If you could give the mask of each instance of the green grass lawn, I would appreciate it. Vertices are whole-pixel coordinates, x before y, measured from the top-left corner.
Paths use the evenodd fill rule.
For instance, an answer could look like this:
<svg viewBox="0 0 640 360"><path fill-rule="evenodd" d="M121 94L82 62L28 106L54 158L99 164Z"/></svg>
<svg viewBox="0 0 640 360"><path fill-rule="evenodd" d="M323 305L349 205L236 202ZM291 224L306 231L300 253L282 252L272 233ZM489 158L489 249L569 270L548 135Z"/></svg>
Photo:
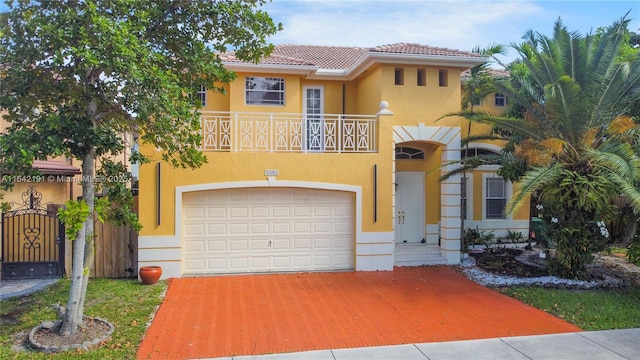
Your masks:
<svg viewBox="0 0 640 360"><path fill-rule="evenodd" d="M46 354L34 352L13 352L12 346L16 339L15 334L22 332L28 333L32 328L47 320L56 320L56 315L52 305L56 303L66 305L70 283L69 279L64 279L40 292L25 297L9 299L0 302L0 312L3 322L0 328L0 359L134 359L150 317L162 300L161 296L168 284L162 281L152 286L145 286L136 280L114 279L90 279L84 315L103 318L115 325L115 330L110 341L99 348L87 352L73 351L56 354Z"/></svg>
<svg viewBox="0 0 640 360"><path fill-rule="evenodd" d="M565 320L585 330L600 330L634 328L640 328L640 285L620 290L567 290L526 287L503 288L500 291L521 301Z"/></svg>
<svg viewBox="0 0 640 360"><path fill-rule="evenodd" d="M85 352L74 351L56 354L45 354L33 352L14 352L11 347L15 341L15 334L29 331L43 321L55 319L55 312L51 305L57 303L66 304L70 280L63 280L38 293L29 296L1 301L0 307L3 323L0 327L0 359L134 359L151 314L161 302L161 295L166 289L166 281L153 286L145 286L134 280L92 279L89 284L85 315L105 318L114 324L116 328L111 340L96 349ZM528 287L502 288L501 292L561 318L586 330L598 330L632 328L640 327L640 285L622 290L592 290L584 291L549 289ZM15 324L4 323L15 319Z"/></svg>

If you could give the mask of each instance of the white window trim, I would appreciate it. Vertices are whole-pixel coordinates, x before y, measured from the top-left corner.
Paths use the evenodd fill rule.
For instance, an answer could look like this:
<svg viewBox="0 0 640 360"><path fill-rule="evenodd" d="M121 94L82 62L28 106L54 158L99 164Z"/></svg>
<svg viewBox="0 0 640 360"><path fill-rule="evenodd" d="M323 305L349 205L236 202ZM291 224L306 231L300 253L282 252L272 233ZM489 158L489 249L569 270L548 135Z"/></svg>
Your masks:
<svg viewBox="0 0 640 360"><path fill-rule="evenodd" d="M466 199L467 211L465 221L473 221L474 217L473 204L473 173L468 173L463 177L467 177L466 186ZM462 174L461 177L462 179ZM462 213L462 208L461 211Z"/></svg>
<svg viewBox="0 0 640 360"><path fill-rule="evenodd" d="M507 105L507 96L501 93L494 93L494 105L497 107L506 107ZM502 105L497 105L498 95L500 95L504 101L504 104Z"/></svg>
<svg viewBox="0 0 640 360"><path fill-rule="evenodd" d="M272 76L245 76L244 81L243 87L244 99L244 106L269 106L282 107L286 106L286 78L282 77ZM247 78L255 78L276 79L282 79L283 83L283 91L282 89L283 97L282 104L247 104Z"/></svg>
<svg viewBox="0 0 640 360"><path fill-rule="evenodd" d="M312 89L316 89L320 90L320 113L321 115L319 119L321 123L321 149L317 149L309 150L309 140L307 137L306 129L304 136L304 146L307 151L323 151L325 147L324 140L324 122L325 106L324 85L304 85L303 88L303 95L302 99L303 105L303 115L306 120L307 112L307 90ZM305 123L305 130L307 125Z"/></svg>
<svg viewBox="0 0 640 360"><path fill-rule="evenodd" d="M207 90L204 85L200 85L200 87L198 91L197 92L198 98L200 99L202 108L206 107L207 103Z"/></svg>
<svg viewBox="0 0 640 360"><path fill-rule="evenodd" d="M494 222L507 221L512 220L512 215L507 213L505 219L486 219L486 178L501 178L497 174L493 173L486 173L482 175L482 221ZM506 202L505 206L505 210L512 196L513 190L513 184L509 181L505 181Z"/></svg>

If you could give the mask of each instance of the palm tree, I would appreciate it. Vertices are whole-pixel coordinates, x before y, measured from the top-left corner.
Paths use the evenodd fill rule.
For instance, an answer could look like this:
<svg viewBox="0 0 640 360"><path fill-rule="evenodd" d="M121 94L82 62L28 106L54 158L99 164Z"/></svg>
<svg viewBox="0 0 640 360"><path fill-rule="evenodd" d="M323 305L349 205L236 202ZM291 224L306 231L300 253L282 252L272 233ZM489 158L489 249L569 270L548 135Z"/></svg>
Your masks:
<svg viewBox="0 0 640 360"><path fill-rule="evenodd" d="M640 57L621 60L618 54L626 34L629 21L626 16L606 29L601 36L585 35L568 31L559 19L556 23L552 37L531 31L526 34L524 43L512 46L522 58L510 67L511 73L509 80L496 83L496 90L505 95L520 108L519 117L504 117L473 113L467 116L472 120L485 122L492 125L495 133L517 141L516 155L532 167L515 187L508 210L512 212L535 191L542 201L549 234L556 242L557 250L556 259L559 272L567 276L576 277L580 276L598 242L594 240L608 234L602 222L611 212L611 199L622 197L636 213L640 213L640 193L634 185L640 177L640 160L633 149L628 132L636 128L631 118L625 115L630 105L640 97Z"/></svg>

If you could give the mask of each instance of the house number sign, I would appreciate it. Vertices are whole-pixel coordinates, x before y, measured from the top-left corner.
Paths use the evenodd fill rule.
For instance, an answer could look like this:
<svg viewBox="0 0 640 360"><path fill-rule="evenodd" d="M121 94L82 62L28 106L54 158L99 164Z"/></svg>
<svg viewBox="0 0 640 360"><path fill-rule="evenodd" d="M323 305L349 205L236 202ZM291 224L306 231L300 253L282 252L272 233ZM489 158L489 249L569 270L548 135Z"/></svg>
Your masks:
<svg viewBox="0 0 640 360"><path fill-rule="evenodd" d="M279 175L279 171L276 169L265 169L264 172L264 176L277 176Z"/></svg>

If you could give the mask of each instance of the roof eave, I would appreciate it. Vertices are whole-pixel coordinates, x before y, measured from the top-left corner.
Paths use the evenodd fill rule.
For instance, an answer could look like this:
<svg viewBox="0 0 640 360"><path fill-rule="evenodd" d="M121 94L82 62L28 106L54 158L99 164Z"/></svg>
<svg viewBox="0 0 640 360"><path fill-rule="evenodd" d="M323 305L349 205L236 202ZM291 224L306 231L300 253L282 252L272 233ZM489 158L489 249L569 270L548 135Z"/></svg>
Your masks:
<svg viewBox="0 0 640 360"><path fill-rule="evenodd" d="M379 63L398 63L410 65L428 65L454 67L458 68L467 69L484 63L490 59L486 57L458 56L436 55L412 54L386 53L378 52L370 52L368 57Z"/></svg>
<svg viewBox="0 0 640 360"><path fill-rule="evenodd" d="M306 65L291 65L269 64L255 64L239 62L223 62L223 65L228 69L237 72L269 73L288 74L294 74L309 75L319 70L318 66Z"/></svg>

